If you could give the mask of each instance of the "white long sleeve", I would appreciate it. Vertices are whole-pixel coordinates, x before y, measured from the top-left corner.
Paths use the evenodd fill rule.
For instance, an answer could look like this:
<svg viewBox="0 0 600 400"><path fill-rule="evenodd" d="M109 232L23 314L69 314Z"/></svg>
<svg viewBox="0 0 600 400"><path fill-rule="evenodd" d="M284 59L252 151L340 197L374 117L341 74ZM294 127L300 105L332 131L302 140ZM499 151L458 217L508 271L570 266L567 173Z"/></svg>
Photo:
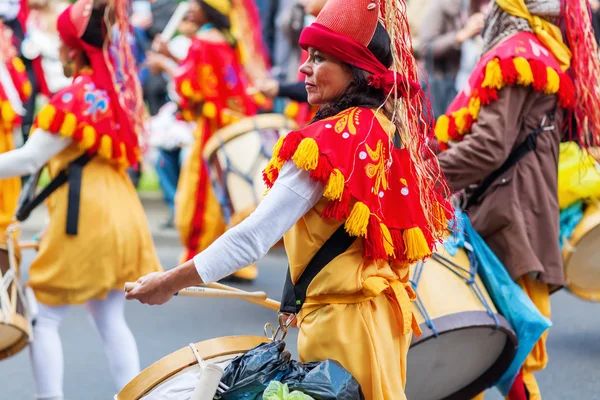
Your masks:
<svg viewBox="0 0 600 400"><path fill-rule="evenodd" d="M41 168L54 156L66 148L72 143L72 139L51 134L38 128L22 148L0 154L0 179L27 175L35 173Z"/></svg>
<svg viewBox="0 0 600 400"><path fill-rule="evenodd" d="M285 233L319 201L323 194L324 189L323 185L312 180L309 172L299 169L292 163L288 161L283 167L278 178L273 187L254 212L246 219L223 235L204 251L194 258L195 266L204 283L209 283L217 281L263 258L271 248L275 244L282 238Z"/></svg>

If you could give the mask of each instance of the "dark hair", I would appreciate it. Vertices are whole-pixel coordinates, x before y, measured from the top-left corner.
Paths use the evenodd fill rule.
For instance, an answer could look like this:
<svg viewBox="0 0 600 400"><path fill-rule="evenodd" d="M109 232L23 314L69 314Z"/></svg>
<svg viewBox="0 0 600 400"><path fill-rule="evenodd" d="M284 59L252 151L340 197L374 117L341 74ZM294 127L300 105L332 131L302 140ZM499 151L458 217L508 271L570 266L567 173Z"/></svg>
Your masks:
<svg viewBox="0 0 600 400"><path fill-rule="evenodd" d="M212 7L202 0L197 0L199 5L205 14L209 23L210 23L224 35L227 42L233 47L237 46L237 42L231 32L231 22L229 17L221 13Z"/></svg>
<svg viewBox="0 0 600 400"><path fill-rule="evenodd" d="M102 48L106 37L106 30L104 22L105 12L105 6L100 8L95 8L93 9L87 26L82 36L82 40L91 45L98 48Z"/></svg>
<svg viewBox="0 0 600 400"><path fill-rule="evenodd" d="M347 67L353 75L353 81L345 92L336 102L322 106L316 114L312 122L334 116L346 109L352 107L367 107L371 108L378 107L384 104L386 99L384 92L380 89L375 88L369 85L366 71L351 65L347 65ZM371 52L382 64L388 68L392 67L393 59L391 48L391 39L382 24L378 23L373 38L367 47Z"/></svg>

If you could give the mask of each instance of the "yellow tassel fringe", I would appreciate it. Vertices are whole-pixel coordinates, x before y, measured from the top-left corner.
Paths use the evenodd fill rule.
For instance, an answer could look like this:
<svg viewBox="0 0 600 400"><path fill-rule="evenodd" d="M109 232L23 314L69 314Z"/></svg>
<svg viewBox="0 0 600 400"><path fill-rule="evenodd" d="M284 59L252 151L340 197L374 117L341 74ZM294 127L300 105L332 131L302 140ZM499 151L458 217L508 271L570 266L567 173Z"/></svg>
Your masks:
<svg viewBox="0 0 600 400"><path fill-rule="evenodd" d="M304 138L300 143L297 149L292 158L294 162L298 167L308 171L314 170L317 167L319 158L319 149L317 144L315 140L311 138Z"/></svg>
<svg viewBox="0 0 600 400"><path fill-rule="evenodd" d="M543 90L545 94L555 94L559 91L560 83L560 78L557 72L553 69L549 67L546 68L547 72L547 83Z"/></svg>
<svg viewBox="0 0 600 400"><path fill-rule="evenodd" d="M51 105L47 105L38 113L37 118L37 124L40 129L47 131L49 131L51 125L55 117L56 113L56 109Z"/></svg>
<svg viewBox="0 0 600 400"><path fill-rule="evenodd" d="M504 82L501 67L498 59L494 59L486 65L485 77L481 87L486 87L493 88L499 90L504 86Z"/></svg>
<svg viewBox="0 0 600 400"><path fill-rule="evenodd" d="M91 126L85 126L83 129L82 133L82 137L81 146L86 150L92 147L96 142L96 135L97 137L96 130Z"/></svg>
<svg viewBox="0 0 600 400"><path fill-rule="evenodd" d="M344 190L345 183L345 179L342 173L338 169L334 169L330 175L329 179L324 191L324 197L330 200L341 200Z"/></svg>
<svg viewBox="0 0 600 400"><path fill-rule="evenodd" d="M445 115L443 115L438 118L435 128L435 133L436 137L440 142L447 143L450 139L448 134L449 128L449 117Z"/></svg>
<svg viewBox="0 0 600 400"><path fill-rule="evenodd" d="M348 233L352 236L361 237L365 237L367 233L367 228L369 220L370 215L370 211L367 205L361 202L356 202L345 224L345 228Z"/></svg>
<svg viewBox="0 0 600 400"><path fill-rule="evenodd" d="M405 246L405 251L406 259L410 262L415 262L431 255L431 251L428 245L424 235L420 228L416 227L403 231L403 238Z"/></svg>
<svg viewBox="0 0 600 400"><path fill-rule="evenodd" d="M380 222L380 227L383 239L383 244L387 255L392 258L395 258L395 251L391 234L389 230L385 224L381 223Z"/></svg>
<svg viewBox="0 0 600 400"><path fill-rule="evenodd" d="M99 150L99 154L104 157L109 159L112 158L112 139L109 137L105 135L104 134L101 138L100 146Z"/></svg>
<svg viewBox="0 0 600 400"><path fill-rule="evenodd" d="M518 73L517 82L519 85L528 86L533 83L533 75L530 64L525 58L521 57L517 57L513 59L514 65Z"/></svg>
<svg viewBox="0 0 600 400"><path fill-rule="evenodd" d="M72 137L76 129L77 125L77 119L75 115L71 113L66 113L62 124L59 130L59 132L62 136L67 137Z"/></svg>

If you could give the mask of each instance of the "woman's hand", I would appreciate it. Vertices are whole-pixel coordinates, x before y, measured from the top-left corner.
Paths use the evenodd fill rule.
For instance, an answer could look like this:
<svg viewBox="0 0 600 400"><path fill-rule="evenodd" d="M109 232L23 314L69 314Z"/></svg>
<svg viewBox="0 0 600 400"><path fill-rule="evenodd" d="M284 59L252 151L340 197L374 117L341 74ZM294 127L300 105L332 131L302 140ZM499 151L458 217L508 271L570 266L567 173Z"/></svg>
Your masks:
<svg viewBox="0 0 600 400"><path fill-rule="evenodd" d="M272 79L264 79L258 80L255 84L255 88L267 97L272 98L272 99L277 97L279 93L279 81Z"/></svg>
<svg viewBox="0 0 600 400"><path fill-rule="evenodd" d="M166 57L157 53L151 52L147 54L147 58L145 63L150 69L153 74L159 74L167 70L168 66L167 65L167 61Z"/></svg>
<svg viewBox="0 0 600 400"><path fill-rule="evenodd" d="M484 27L485 23L485 15L482 13L475 13L469 17L464 27L457 32L456 39L459 44L481 33Z"/></svg>
<svg viewBox="0 0 600 400"><path fill-rule="evenodd" d="M126 300L139 300L142 304L155 305L161 305L169 301L174 296L174 292L169 283L168 285L168 276L169 272L156 272L147 275L141 278L136 282L136 286L126 294Z"/></svg>
<svg viewBox="0 0 600 400"><path fill-rule="evenodd" d="M172 58L173 56L168 47L168 46L167 42L163 41L160 35L157 35L153 41L152 46L152 51L154 52L162 55L169 58Z"/></svg>

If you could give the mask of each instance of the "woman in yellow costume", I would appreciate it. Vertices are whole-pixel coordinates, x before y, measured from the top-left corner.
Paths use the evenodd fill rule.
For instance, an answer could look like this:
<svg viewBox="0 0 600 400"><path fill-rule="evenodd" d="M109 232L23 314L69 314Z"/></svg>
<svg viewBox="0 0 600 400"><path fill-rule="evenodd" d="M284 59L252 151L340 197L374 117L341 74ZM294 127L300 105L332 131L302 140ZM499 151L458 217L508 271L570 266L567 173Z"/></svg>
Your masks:
<svg viewBox="0 0 600 400"><path fill-rule="evenodd" d="M329 0L315 22L301 33L300 45L309 51L309 58L300 69L305 74L309 103L321 106L314 121L304 129L290 133L275 146L273 158L264 173L270 191L254 213L190 261L168 272L142 277L127 298L150 304L164 304L180 288L214 281L264 256L270 247L283 236L290 265L281 311L296 314L299 330L299 354L302 361L337 360L358 380L367 400L405 399L406 361L411 336L420 332L410 308L415 296L408 281L409 265L430 255L435 242L444 235L450 208L443 195L444 186L434 157L421 158L427 153L420 92L403 1Z"/></svg>
<svg viewBox="0 0 600 400"><path fill-rule="evenodd" d="M30 284L40 305L33 333L35 340L31 346L31 351L37 398L47 400L63 400L63 357L58 327L69 306L85 304L94 320L104 345L115 386L119 389L139 373L139 360L135 340L125 321L122 289L125 282L144 274L161 270L141 204L126 172L128 166L137 164L140 153L137 134L142 123L133 119L143 109L135 68L125 71L119 67L133 64L126 36L120 35L118 42L106 39L105 16L115 16L115 33L129 32L126 2L116 1L95 7L92 0L79 0L60 15L57 25L61 40L60 55L66 74L75 78L71 85L56 94L37 116L31 137L22 148L0 155L0 179L34 173L45 165L53 178L66 168L70 169L68 183L61 186L48 197L49 224L39 244L39 253L30 268ZM117 77L118 73L119 92L116 88Z"/></svg>
<svg viewBox="0 0 600 400"><path fill-rule="evenodd" d="M532 300L542 315L550 318L550 294L552 289L565 284L563 263L559 246L559 200L557 196L559 146L570 125L564 118L574 114L579 128L577 135L578 142L585 146L596 145L600 137L600 115L597 91L589 89L600 86L600 63L586 2L577 0L494 0L483 31L484 53L471 75L467 87L458 94L445 114L437 120L436 135L444 151L439 156L440 165L452 189L465 192L468 199L466 203L474 227L496 254L512 277ZM547 331L527 358L508 395L511 400L538 400L543 398L533 373L545 368L548 362L546 347ZM553 24L561 17L565 23L565 39L559 27Z"/></svg>
<svg viewBox="0 0 600 400"><path fill-rule="evenodd" d="M170 53L164 44L157 42L156 46L163 55L152 54L149 58L149 65L156 71L168 71L174 79L178 94L181 117L187 121L195 121L197 125L194 142L189 156L183 164L175 201L175 222L185 249L183 261L189 260L207 247L224 232L226 227L219 203L214 193L208 169L203 161L203 151L206 143L215 131L245 116L254 115L258 109L254 99L246 94L248 79L241 63L241 55L231 29L231 21L230 16L234 10L230 0L191 0L188 18L202 27L198 35L194 37L187 57L183 60L179 60ZM256 275L256 268L252 267L239 277L253 279ZM179 62L179 69L174 69L168 58Z"/></svg>
<svg viewBox="0 0 600 400"><path fill-rule="evenodd" d="M10 151L15 149L14 130L22 124L20 114L24 112L23 102L27 100L31 94L32 89L23 64L16 55L16 51L11 41L12 35L0 20L0 154ZM0 244L5 242L5 231L13 220L21 189L21 179L17 177L0 179Z"/></svg>

